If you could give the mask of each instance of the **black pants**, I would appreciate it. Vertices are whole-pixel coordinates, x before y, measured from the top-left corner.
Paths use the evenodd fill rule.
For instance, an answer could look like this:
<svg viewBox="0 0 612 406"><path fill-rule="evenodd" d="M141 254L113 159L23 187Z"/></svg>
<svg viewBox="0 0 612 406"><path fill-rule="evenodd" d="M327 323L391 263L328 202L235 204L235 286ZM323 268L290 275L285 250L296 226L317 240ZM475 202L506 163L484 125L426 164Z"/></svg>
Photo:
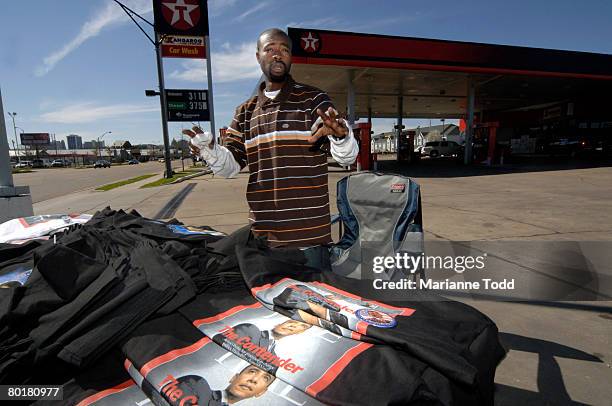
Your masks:
<svg viewBox="0 0 612 406"><path fill-rule="evenodd" d="M330 252L328 246L316 246L300 250L306 258L306 266L324 271L331 271Z"/></svg>
<svg viewBox="0 0 612 406"><path fill-rule="evenodd" d="M267 249L282 257L289 258L299 263L318 270L327 271L331 271L330 251L328 246L321 245L302 249L296 248L270 248L266 237L257 236L252 233L249 227L249 233L250 233L247 244L251 243L260 248ZM246 231L246 227L241 230Z"/></svg>

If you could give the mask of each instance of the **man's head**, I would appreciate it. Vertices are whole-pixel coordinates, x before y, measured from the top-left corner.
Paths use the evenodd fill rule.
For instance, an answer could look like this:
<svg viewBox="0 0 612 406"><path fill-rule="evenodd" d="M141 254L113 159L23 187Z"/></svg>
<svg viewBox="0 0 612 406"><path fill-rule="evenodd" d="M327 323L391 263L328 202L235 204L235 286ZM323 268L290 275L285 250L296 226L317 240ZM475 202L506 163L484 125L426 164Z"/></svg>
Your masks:
<svg viewBox="0 0 612 406"><path fill-rule="evenodd" d="M256 57L260 65L262 71L269 81L277 83L284 82L289 74L291 66L291 40L285 32L276 28L272 28L266 30L261 33L258 39Z"/></svg>
<svg viewBox="0 0 612 406"><path fill-rule="evenodd" d="M311 325L307 323L295 320L288 320L274 327L272 331L274 338L279 339L288 336L302 333L311 327Z"/></svg>
<svg viewBox="0 0 612 406"><path fill-rule="evenodd" d="M249 365L240 372L232 377L226 390L233 403L242 400L253 397L258 397L265 393L270 385L274 382L275 378L274 376L254 366Z"/></svg>

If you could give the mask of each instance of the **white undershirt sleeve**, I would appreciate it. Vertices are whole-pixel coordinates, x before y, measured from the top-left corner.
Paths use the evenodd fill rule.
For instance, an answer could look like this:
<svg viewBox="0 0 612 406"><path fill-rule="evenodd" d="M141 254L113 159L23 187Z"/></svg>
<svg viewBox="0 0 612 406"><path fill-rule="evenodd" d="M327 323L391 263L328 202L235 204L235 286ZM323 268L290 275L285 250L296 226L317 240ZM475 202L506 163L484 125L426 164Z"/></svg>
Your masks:
<svg viewBox="0 0 612 406"><path fill-rule="evenodd" d="M200 155L206 162L215 175L227 178L234 178L240 171L240 166L230 151L226 148L215 143L212 149L208 147L210 140L206 139L202 139L199 135L191 139L192 144L200 149Z"/></svg>
<svg viewBox="0 0 612 406"><path fill-rule="evenodd" d="M354 163L359 152L359 147L354 135L351 127L346 120L343 120L345 125L348 129L348 133L345 137L338 139L332 136L328 136L331 146L330 151L333 158L342 166L348 166Z"/></svg>
<svg viewBox="0 0 612 406"><path fill-rule="evenodd" d="M348 166L354 163L359 152L359 147L354 135L351 127L347 121L343 119L345 125L348 130L348 134L342 138L336 138L332 136L328 136L331 146L330 151L332 156L337 163L342 166ZM314 133L322 122L320 116L311 127L311 131Z"/></svg>

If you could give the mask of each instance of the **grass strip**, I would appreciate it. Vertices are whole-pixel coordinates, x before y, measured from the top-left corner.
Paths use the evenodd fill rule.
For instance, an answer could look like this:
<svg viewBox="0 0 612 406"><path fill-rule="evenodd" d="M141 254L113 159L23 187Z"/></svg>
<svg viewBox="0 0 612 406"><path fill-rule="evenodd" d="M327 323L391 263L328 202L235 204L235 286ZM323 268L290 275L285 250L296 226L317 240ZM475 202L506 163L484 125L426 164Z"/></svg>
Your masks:
<svg viewBox="0 0 612 406"><path fill-rule="evenodd" d="M155 174L146 174L140 176L121 181L101 186L95 189L95 190L106 191L122 186L140 181L151 177L155 176Z"/></svg>
<svg viewBox="0 0 612 406"><path fill-rule="evenodd" d="M187 171L183 172L175 172L172 177L173 178L162 178L150 183L148 183L140 187L140 188L144 188L155 187L165 185L170 183L178 179L186 176L191 175L195 172L192 171Z"/></svg>

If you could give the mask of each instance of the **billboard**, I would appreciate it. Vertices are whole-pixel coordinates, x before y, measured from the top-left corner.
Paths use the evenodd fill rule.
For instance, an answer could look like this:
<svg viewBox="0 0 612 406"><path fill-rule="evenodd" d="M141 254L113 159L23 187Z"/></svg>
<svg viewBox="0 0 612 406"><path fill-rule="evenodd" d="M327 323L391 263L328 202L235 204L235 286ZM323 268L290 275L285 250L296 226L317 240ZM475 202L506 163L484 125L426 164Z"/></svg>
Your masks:
<svg viewBox="0 0 612 406"><path fill-rule="evenodd" d="M20 133L21 141L21 145L50 145L50 138L49 133Z"/></svg>

